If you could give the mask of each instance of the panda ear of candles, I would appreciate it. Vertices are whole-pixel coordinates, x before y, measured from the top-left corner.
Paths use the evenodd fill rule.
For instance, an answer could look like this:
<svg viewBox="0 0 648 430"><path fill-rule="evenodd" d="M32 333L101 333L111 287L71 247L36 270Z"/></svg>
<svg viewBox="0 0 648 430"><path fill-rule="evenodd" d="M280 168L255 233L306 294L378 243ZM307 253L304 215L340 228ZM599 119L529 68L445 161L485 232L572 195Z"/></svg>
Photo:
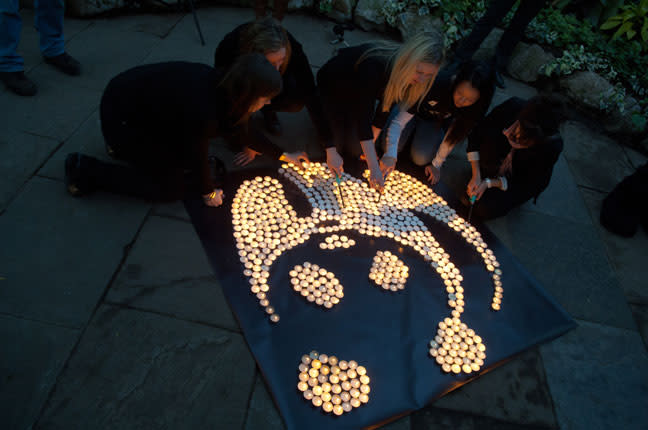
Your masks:
<svg viewBox="0 0 648 430"><path fill-rule="evenodd" d="M248 279L250 292L254 295L272 323L278 323L281 319L270 301L270 271L275 261L285 252L306 243L316 234L320 250L335 252L352 248L356 244L347 231L367 237L386 237L416 252L442 280L447 296L452 320L458 320L464 311L465 301L462 275L416 212L427 214L460 235L483 259L485 268L492 278L494 289L490 309L500 311L503 298L502 272L499 263L476 229L462 218L438 195L427 185L404 173L395 171L387 178L382 198L376 202L376 191L367 186L367 182L344 173L340 180L342 187L338 187L327 166L321 163L309 163L306 167L284 164L277 172L297 187L307 198L313 210L308 217L299 217L286 198L283 186L275 177L258 177L242 182L232 202L233 233L244 274ZM290 272L290 281L294 292L323 309L330 309L344 301L343 287L332 272L305 261ZM404 289L409 275L409 268L396 256L381 250L374 258L369 273L370 280L382 289L396 292ZM437 352L433 357L443 369L456 373L457 365L464 372L475 363L480 367L479 361L465 362L459 351L470 351L478 360L483 360L474 337L458 335L462 341L449 343L447 341L429 349ZM345 206L340 205L340 188L344 191ZM452 364L445 357L441 364L438 355L453 357ZM462 360L461 364L454 357L455 352ZM479 351L471 351L471 344ZM465 350L462 342L469 346ZM443 348L445 342L450 349Z"/></svg>

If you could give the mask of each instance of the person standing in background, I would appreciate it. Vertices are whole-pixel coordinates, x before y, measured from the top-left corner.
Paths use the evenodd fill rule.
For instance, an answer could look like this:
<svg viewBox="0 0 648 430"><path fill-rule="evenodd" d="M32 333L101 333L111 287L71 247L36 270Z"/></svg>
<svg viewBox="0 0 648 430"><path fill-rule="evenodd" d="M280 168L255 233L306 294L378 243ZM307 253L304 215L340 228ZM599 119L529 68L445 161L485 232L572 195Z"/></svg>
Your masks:
<svg viewBox="0 0 648 430"><path fill-rule="evenodd" d="M1 0L0 5L0 79L8 89L21 96L34 96L37 91L37 86L24 74L24 60L17 52L21 32L22 22L19 12L19 0ZM63 31L64 9L64 0L34 0L34 9L35 13L34 24L40 36L39 47L46 63L50 64L68 75L74 76L81 74L81 66L79 62L65 52Z"/></svg>

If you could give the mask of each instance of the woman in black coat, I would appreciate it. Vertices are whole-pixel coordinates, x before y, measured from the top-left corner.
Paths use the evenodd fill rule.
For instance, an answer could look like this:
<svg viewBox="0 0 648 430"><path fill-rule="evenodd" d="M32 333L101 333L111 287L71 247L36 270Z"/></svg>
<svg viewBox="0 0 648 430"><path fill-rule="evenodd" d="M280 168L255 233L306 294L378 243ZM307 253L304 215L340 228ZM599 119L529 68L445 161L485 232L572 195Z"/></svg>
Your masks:
<svg viewBox="0 0 648 430"><path fill-rule="evenodd" d="M467 196L474 196L476 200L473 212L484 219L499 217L532 198L536 199L549 184L554 166L562 150L563 144L558 129L559 124L553 103L540 97L533 98L528 101L513 97L494 108L490 113L470 135L467 150L472 169L472 177L466 188Z"/></svg>
<svg viewBox="0 0 648 430"><path fill-rule="evenodd" d="M272 65L281 73L283 85L282 90L270 103L261 110L264 116L266 128L271 134L281 135L281 127L276 112L299 112L305 105L318 132L321 128L321 115L319 106L316 99L316 90L314 77L308 60L300 43L273 18L266 18L256 21L242 24L225 36L216 49L214 57L214 67L229 67L240 55L254 52L263 54Z"/></svg>
<svg viewBox="0 0 648 430"><path fill-rule="evenodd" d="M172 62L139 66L122 73L111 80L103 94L100 106L100 119L107 150L111 156L129 162L129 166L108 163L77 153L69 154L65 161L66 182L69 192L74 195L81 195L99 189L159 201L170 201L180 199L194 191L202 195L206 205L217 206L222 203L222 190L216 188L208 160L208 139L239 130L247 144L273 157L298 162L298 154L285 154L261 134L247 133L246 124L251 113L262 108L281 90L281 76L259 53L242 56L227 72L198 63Z"/></svg>
<svg viewBox="0 0 648 430"><path fill-rule="evenodd" d="M342 49L318 71L317 80L326 123L325 145L328 165L333 174L340 175L343 168L343 160L340 153L356 158L364 154L370 173L370 185L381 190L384 185L383 167L378 161L374 143L385 123L392 105L398 104L407 110L419 103L430 88L438 71L444 55L442 34L435 32L424 32L414 36L402 45L388 44L366 44Z"/></svg>

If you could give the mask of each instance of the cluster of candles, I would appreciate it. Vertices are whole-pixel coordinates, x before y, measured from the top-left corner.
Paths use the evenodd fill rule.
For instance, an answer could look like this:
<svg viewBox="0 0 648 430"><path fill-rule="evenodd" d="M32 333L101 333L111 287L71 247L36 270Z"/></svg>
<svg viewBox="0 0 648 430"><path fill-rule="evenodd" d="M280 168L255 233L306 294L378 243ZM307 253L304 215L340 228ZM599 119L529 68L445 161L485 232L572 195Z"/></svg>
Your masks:
<svg viewBox="0 0 648 430"><path fill-rule="evenodd" d="M429 353L442 368L444 372L457 374L463 371L466 374L479 371L486 356L485 353L486 348L480 336L476 335L473 329L468 328L466 324L461 322L459 318L446 318L438 324L437 334L434 339L429 342Z"/></svg>
<svg viewBox="0 0 648 430"><path fill-rule="evenodd" d="M301 265L296 265L289 273L294 291L300 293L307 301L329 309L340 302L340 299L344 297L343 287L333 273L317 265L306 262Z"/></svg>
<svg viewBox="0 0 648 430"><path fill-rule="evenodd" d="M332 250L338 248L348 248L356 244L355 240L351 239L344 235L340 236L333 234L332 236L326 237L324 241L319 244L320 249L325 249Z"/></svg>
<svg viewBox="0 0 648 430"><path fill-rule="evenodd" d="M282 184L276 178L258 177L243 182L232 202L232 222L240 259L250 283L250 289L273 322L279 321L279 317L270 303L268 297L269 287L268 282L270 267L281 254L307 242L313 234L328 235L320 245L326 244L326 250L352 241L335 240L333 235L345 231L354 231L364 236L389 238L419 254L441 278L447 294L452 319L459 319L465 308L463 277L446 252L416 213L426 214L454 231L473 247L481 257L494 285L491 309L498 311L502 302L503 290L499 263L476 229L462 218L438 195L427 185L408 175L398 171L392 172L387 179L381 196L363 180L343 172L339 188L327 166L321 163L309 163L303 167L285 163L278 171L304 194L312 208L310 216L299 217L286 198Z"/></svg>
<svg viewBox="0 0 648 430"><path fill-rule="evenodd" d="M310 401L313 406L322 408L327 413L333 413L339 416L369 402L370 380L365 368L353 360L347 361L338 359L334 356L329 356L325 354L320 354L316 351L312 351L308 354L303 355L299 367L299 380L297 387L302 394L305 400Z"/></svg>
<svg viewBox="0 0 648 430"><path fill-rule="evenodd" d="M373 281L376 285L386 290L396 291L404 289L409 273L409 268L395 255L388 251L378 251L374 257L372 266L369 273L369 279Z"/></svg>

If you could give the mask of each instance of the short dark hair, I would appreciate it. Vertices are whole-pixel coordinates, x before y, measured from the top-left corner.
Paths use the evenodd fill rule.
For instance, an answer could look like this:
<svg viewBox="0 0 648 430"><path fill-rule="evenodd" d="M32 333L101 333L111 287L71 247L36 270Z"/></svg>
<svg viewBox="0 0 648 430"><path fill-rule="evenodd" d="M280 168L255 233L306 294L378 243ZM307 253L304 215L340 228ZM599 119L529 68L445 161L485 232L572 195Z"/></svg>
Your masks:
<svg viewBox="0 0 648 430"><path fill-rule="evenodd" d="M233 124L238 124L246 122L250 115L249 109L260 97L267 97L271 98L279 94L282 89L282 78L280 74L266 59L261 53L240 55L227 71L218 86L224 90L230 105L230 118Z"/></svg>
<svg viewBox="0 0 648 430"><path fill-rule="evenodd" d="M517 119L520 123L520 139L528 142L527 146L531 146L537 143L541 143L557 133L559 129L559 117L556 112L559 108L556 101L544 96L537 96L530 99L522 109L518 115Z"/></svg>

